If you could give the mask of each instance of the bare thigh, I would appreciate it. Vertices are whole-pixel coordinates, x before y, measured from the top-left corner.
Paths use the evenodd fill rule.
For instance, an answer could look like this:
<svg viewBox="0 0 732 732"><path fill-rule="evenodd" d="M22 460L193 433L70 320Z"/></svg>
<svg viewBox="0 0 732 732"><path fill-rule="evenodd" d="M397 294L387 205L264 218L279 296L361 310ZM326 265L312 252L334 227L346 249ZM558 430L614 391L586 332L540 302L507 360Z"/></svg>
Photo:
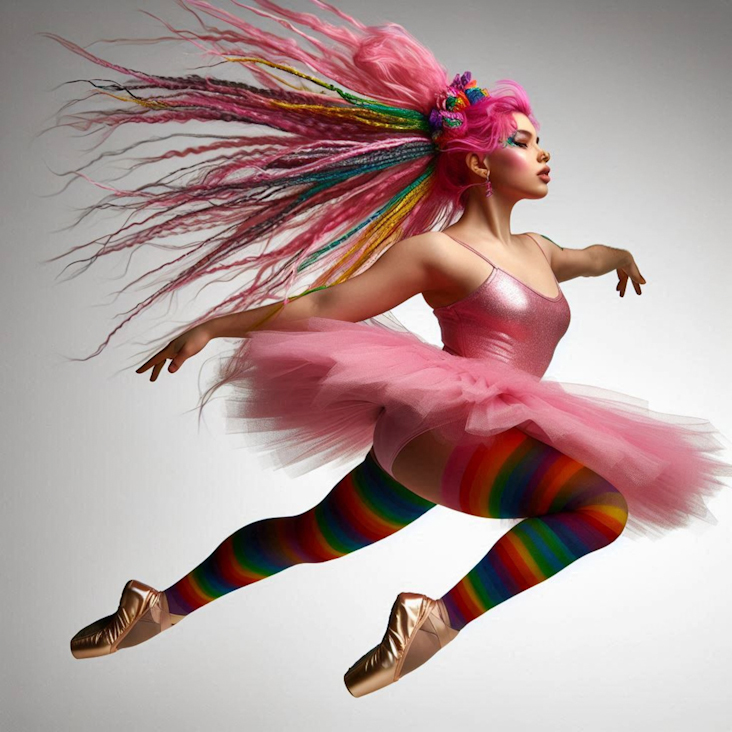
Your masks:
<svg viewBox="0 0 732 732"><path fill-rule="evenodd" d="M430 430L417 436L405 444L396 457L392 466L392 474L397 481L418 495L435 503L440 503L440 491L443 472L453 449L454 445L438 437L435 430Z"/></svg>

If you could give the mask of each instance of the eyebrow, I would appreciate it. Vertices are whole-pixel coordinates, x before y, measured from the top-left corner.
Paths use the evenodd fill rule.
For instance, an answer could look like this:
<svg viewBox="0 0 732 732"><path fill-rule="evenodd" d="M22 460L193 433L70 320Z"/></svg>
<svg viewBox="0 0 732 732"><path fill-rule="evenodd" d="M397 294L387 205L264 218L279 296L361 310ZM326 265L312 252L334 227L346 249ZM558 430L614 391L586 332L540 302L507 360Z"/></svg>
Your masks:
<svg viewBox="0 0 732 732"><path fill-rule="evenodd" d="M532 134L530 131L522 129L517 129L516 133L521 132L528 134L530 137ZM540 141L540 139L538 135L536 139L537 145Z"/></svg>

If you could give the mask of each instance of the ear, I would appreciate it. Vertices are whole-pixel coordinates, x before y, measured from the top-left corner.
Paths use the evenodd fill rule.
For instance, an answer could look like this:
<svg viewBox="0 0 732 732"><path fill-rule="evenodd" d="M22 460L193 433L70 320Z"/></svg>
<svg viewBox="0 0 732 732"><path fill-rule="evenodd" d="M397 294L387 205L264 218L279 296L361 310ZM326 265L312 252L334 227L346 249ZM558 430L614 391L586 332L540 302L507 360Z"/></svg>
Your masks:
<svg viewBox="0 0 732 732"><path fill-rule="evenodd" d="M482 178L485 178L487 171L489 174L488 156L484 155L481 161L480 156L476 153L471 151L466 154L465 160L466 164L470 171Z"/></svg>

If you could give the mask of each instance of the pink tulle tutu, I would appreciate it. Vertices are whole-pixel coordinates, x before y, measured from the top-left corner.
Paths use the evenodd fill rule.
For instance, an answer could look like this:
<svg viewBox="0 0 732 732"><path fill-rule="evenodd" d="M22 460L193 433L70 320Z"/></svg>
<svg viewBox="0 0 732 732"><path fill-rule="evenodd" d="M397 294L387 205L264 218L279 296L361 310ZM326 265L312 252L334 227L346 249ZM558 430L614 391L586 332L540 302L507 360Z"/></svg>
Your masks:
<svg viewBox="0 0 732 732"><path fill-rule="evenodd" d="M688 524L692 517L718 523L704 501L726 485L719 477L732 475L732 466L710 455L724 449L718 430L706 420L651 411L644 400L593 386L572 384L541 378L493 359L460 357L437 347L410 332L398 332L382 326L311 317L289 328L252 331L222 367L220 384L229 384L233 393L226 395L230 432L246 433L248 444L294 476L327 464L340 464L363 458L373 444L376 422L387 415L409 413L410 423L424 429L435 428L442 437L455 442L477 441L515 426L593 469L623 493L630 509L626 531L651 537Z"/></svg>

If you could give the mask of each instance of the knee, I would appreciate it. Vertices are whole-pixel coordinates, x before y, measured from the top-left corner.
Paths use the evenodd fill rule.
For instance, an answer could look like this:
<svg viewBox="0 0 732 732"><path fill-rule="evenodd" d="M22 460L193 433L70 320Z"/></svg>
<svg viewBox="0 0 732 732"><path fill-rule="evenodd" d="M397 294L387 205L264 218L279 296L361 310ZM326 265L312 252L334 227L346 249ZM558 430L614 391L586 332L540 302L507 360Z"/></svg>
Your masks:
<svg viewBox="0 0 732 732"><path fill-rule="evenodd" d="M616 540L622 533L626 526L629 514L628 504L623 494L616 488L607 482L606 488L601 494L595 496L578 509L586 515L603 538L602 545L609 544Z"/></svg>
<svg viewBox="0 0 732 732"><path fill-rule="evenodd" d="M629 510L627 501L621 492L616 489L615 496L612 506L612 515L616 523L616 530L614 538L618 538L622 533L627 523L629 514Z"/></svg>
<svg viewBox="0 0 732 732"><path fill-rule="evenodd" d="M603 516L603 522L607 530L608 536L608 543L611 543L621 535L626 526L629 514L629 510L627 501L622 493L612 485L608 484L609 488L609 492L603 496L603 500L598 504L598 508L601 512Z"/></svg>

